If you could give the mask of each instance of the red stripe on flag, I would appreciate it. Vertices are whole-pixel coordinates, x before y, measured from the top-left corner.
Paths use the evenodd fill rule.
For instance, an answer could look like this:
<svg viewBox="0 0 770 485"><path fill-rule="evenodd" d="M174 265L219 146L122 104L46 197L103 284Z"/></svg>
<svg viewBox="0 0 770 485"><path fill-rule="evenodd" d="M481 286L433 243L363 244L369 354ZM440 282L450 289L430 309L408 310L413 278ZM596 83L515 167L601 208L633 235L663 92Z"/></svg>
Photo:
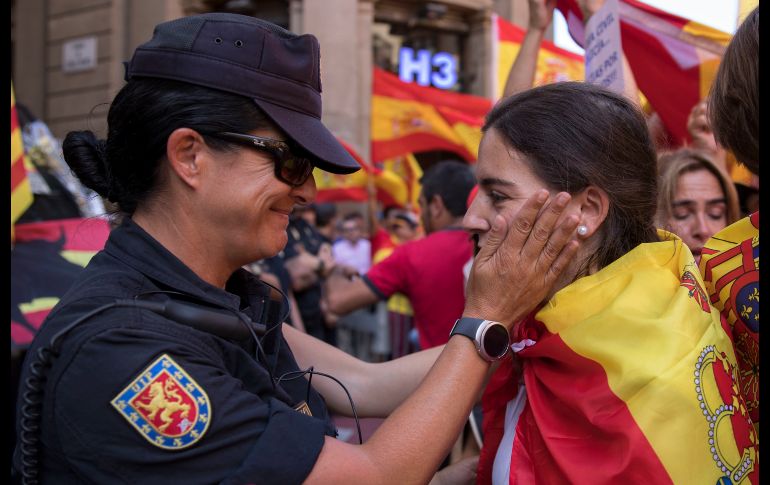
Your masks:
<svg viewBox="0 0 770 485"><path fill-rule="evenodd" d="M354 187L350 188L321 189L317 193L315 201L319 203L342 201L354 201L365 202L368 200L368 196L366 188L358 187Z"/></svg>
<svg viewBox="0 0 770 485"><path fill-rule="evenodd" d="M471 162L477 159L468 150L443 138L427 133L418 133L387 140L372 140L372 159L380 161L410 153L414 153L432 150L445 150L453 152L467 161Z"/></svg>
<svg viewBox="0 0 770 485"><path fill-rule="evenodd" d="M482 97L442 90L437 88L421 86L417 84L404 82L396 75L379 68L373 68L373 95L417 102L432 105L444 106L464 111L469 114L483 117L491 109L491 101Z"/></svg>
<svg viewBox="0 0 770 485"><path fill-rule="evenodd" d="M12 133L19 127L17 114L16 111L15 104L11 104L11 115L10 113L11 120L11 127L10 132Z"/></svg>
<svg viewBox="0 0 770 485"><path fill-rule="evenodd" d="M28 323L37 330L39 329L45 319L54 307L48 308L24 313L24 316Z"/></svg>
<svg viewBox="0 0 770 485"><path fill-rule="evenodd" d="M108 222L102 219L92 218L87 219L76 218L72 219L63 219L19 224L15 226L17 242L25 242L37 240L43 240L51 242L58 241L64 234L65 240L62 250L92 251L99 251L103 248L110 231Z"/></svg>
<svg viewBox="0 0 770 485"><path fill-rule="evenodd" d="M21 345L25 345L31 343L34 337L33 332L25 326L11 320L11 339L14 344Z"/></svg>
<svg viewBox="0 0 770 485"><path fill-rule="evenodd" d="M593 483L614 483L621 475L625 483L671 483L671 479L652 446L636 423L626 403L611 391L605 370L597 363L575 353L559 336L543 331L535 345L526 348L518 354L524 365L524 376L531 417L522 416L528 437L525 450L514 448L512 468L524 465L524 476L535 473L541 483L562 483L588 480Z"/></svg>
<svg viewBox="0 0 770 485"><path fill-rule="evenodd" d="M505 42L513 42L518 44L522 43L525 35L525 30L524 30L500 17L497 17L498 35L498 40Z"/></svg>
<svg viewBox="0 0 770 485"><path fill-rule="evenodd" d="M11 192L14 192L19 185L27 178L26 170L24 166L24 157L22 156L13 161L11 165Z"/></svg>

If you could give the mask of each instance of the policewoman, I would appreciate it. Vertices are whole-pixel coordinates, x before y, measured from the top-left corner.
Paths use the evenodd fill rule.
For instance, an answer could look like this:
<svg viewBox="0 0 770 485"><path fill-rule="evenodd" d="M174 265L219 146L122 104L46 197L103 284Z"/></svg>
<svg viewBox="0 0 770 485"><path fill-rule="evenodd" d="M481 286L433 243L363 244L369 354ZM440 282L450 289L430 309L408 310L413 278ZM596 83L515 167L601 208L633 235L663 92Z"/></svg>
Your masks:
<svg viewBox="0 0 770 485"><path fill-rule="evenodd" d="M577 221L560 217L563 207L544 191L531 198L518 213L501 216L470 275L467 306L447 346L382 364L367 364L282 323L288 313L281 294L241 269L242 265L278 254L287 242L286 229L293 206L311 203L315 195L313 167L345 175L359 167L321 122L319 45L312 35L296 35L262 20L233 14L205 14L158 24L150 41L137 48L125 71L126 83L110 105L107 140L98 140L90 131L70 132L63 145L66 160L83 183L116 205L123 220L46 321L27 354L21 381L14 466L26 483L428 483L463 426L491 363L507 353L509 327L544 296L576 248L572 233ZM389 417L364 445L337 441L329 411L352 415Z"/></svg>

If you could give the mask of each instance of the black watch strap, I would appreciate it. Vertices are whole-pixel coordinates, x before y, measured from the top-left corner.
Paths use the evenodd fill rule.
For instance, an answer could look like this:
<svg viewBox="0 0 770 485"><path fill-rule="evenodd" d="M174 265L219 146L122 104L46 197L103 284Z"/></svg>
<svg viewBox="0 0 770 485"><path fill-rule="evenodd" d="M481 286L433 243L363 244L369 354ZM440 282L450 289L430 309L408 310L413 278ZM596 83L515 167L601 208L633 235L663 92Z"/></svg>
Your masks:
<svg viewBox="0 0 770 485"><path fill-rule="evenodd" d="M468 317L462 317L456 321L454 326L450 333L450 336L457 334L463 335L475 341L478 328L485 320L483 319Z"/></svg>

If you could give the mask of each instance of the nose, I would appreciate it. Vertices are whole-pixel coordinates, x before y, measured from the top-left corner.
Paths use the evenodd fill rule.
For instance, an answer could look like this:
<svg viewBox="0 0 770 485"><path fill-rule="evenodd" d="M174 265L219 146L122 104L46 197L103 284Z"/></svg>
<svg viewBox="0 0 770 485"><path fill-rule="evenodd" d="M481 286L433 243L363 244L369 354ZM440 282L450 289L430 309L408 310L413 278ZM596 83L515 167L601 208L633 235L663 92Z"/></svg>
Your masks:
<svg viewBox="0 0 770 485"><path fill-rule="evenodd" d="M711 226L708 221L705 213L700 212L696 214L692 232L692 237L698 241L703 243L711 237L716 231L711 231Z"/></svg>
<svg viewBox="0 0 770 485"><path fill-rule="evenodd" d="M312 203L315 199L317 192L314 176L311 174L305 182L300 186L292 188L291 195L294 199L296 204L305 205Z"/></svg>
<svg viewBox="0 0 770 485"><path fill-rule="evenodd" d="M463 219L463 228L467 231L474 234L482 234L487 232L492 228L486 216L482 206L481 197L476 196L467 211Z"/></svg>

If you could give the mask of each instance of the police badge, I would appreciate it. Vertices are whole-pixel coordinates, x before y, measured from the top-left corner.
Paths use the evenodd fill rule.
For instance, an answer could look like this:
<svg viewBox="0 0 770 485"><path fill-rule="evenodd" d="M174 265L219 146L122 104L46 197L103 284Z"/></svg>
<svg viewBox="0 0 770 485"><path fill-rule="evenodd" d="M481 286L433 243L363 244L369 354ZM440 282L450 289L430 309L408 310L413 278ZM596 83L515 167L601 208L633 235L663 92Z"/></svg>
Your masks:
<svg viewBox="0 0 770 485"><path fill-rule="evenodd" d="M190 446L196 442L205 434L211 419L211 408L208 396L198 384L175 362L167 354L163 354L112 400L111 404L139 433L155 446L170 450L179 450Z"/></svg>

